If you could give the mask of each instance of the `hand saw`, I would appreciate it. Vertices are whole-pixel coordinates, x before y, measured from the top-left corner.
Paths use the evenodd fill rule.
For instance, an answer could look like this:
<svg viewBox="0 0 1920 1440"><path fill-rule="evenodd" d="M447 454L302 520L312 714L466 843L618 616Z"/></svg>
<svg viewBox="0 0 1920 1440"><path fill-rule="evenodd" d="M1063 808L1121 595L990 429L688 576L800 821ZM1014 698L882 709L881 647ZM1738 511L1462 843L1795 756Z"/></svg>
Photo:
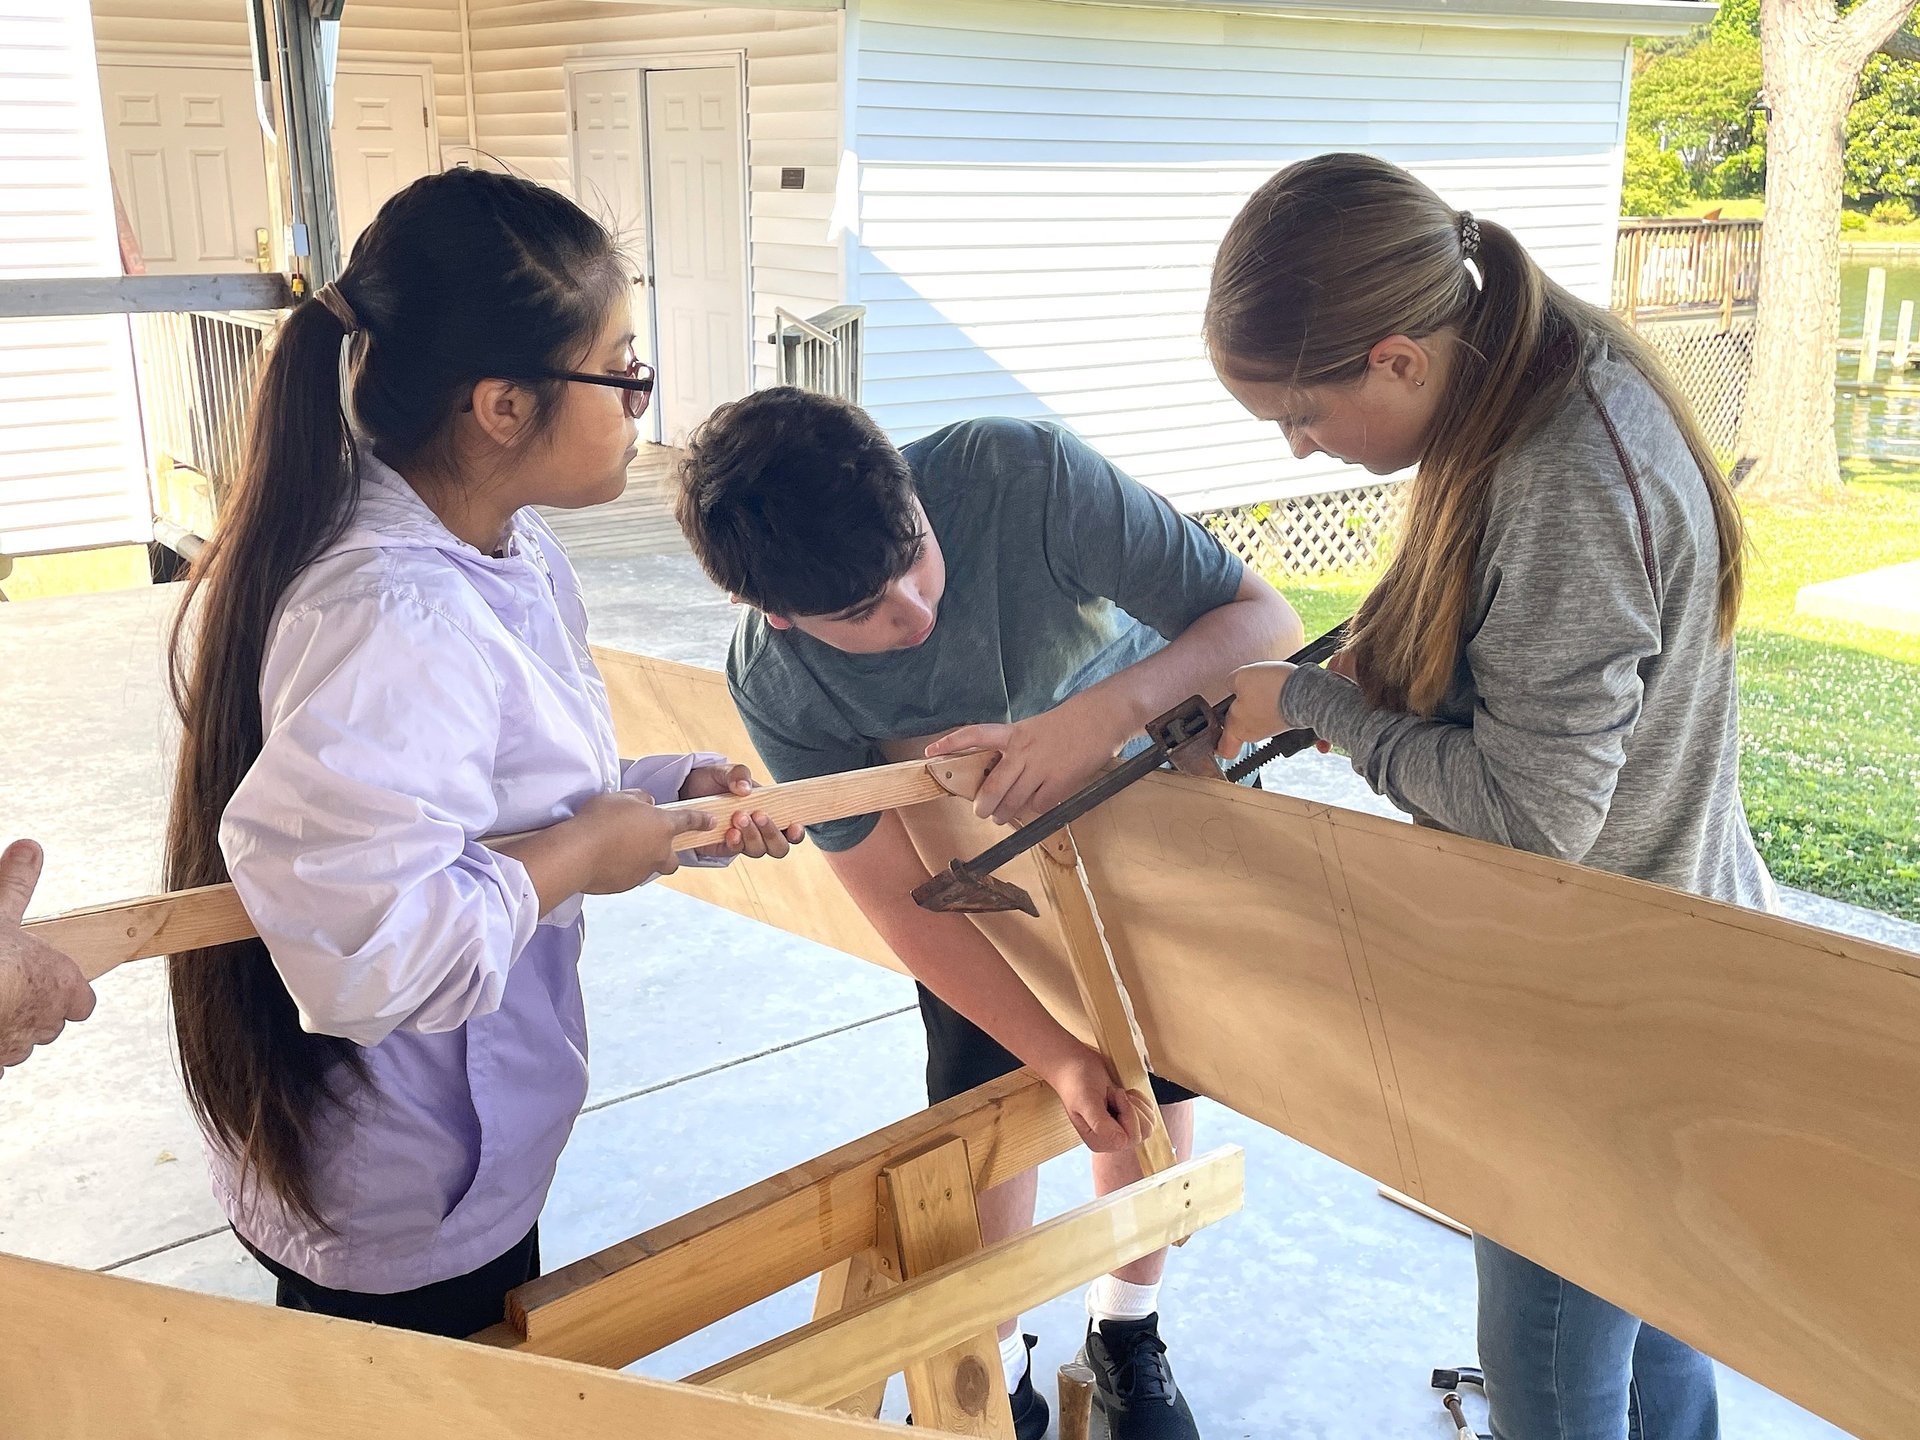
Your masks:
<svg viewBox="0 0 1920 1440"><path fill-rule="evenodd" d="M1145 776L1167 766L1187 774L1240 781L1270 760L1294 754L1315 742L1313 731L1299 728L1276 735L1224 770L1214 755L1225 716L1236 699L1231 695L1215 706L1196 694L1144 727L1150 746L1103 773L1091 783L970 860L958 860L913 891L915 903L935 912L986 913L1018 909L1037 918L1038 908L1024 889L991 873ZM1287 658L1294 664L1316 663L1333 655L1345 643L1345 621Z"/></svg>

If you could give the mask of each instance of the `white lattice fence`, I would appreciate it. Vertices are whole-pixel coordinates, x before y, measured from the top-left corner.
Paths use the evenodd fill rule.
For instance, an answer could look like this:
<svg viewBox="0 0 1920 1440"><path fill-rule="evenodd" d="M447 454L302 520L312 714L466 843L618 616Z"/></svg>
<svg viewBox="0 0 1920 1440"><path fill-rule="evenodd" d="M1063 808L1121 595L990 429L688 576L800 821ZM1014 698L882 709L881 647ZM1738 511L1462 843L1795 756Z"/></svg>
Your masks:
<svg viewBox="0 0 1920 1440"><path fill-rule="evenodd" d="M1718 454L1730 458L1735 450L1752 367L1755 319L1750 313L1724 325L1719 317L1703 320L1643 320L1638 329L1640 335L1660 356L1691 403L1710 442Z"/></svg>
<svg viewBox="0 0 1920 1440"><path fill-rule="evenodd" d="M1206 528L1259 572L1268 576L1303 576L1370 569L1383 557L1383 549L1397 524L1405 487L1397 482L1343 489L1208 512L1198 517Z"/></svg>

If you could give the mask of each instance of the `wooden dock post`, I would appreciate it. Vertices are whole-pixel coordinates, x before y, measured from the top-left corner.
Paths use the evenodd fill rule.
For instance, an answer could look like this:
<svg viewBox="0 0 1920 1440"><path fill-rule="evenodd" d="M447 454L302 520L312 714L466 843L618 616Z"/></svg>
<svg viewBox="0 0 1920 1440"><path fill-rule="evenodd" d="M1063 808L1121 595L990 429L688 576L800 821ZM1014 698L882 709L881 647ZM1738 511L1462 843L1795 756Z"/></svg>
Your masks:
<svg viewBox="0 0 1920 1440"><path fill-rule="evenodd" d="M1911 300L1901 301L1898 316L1895 347L1890 368L1896 378L1904 374L1912 361L1915 303Z"/></svg>
<svg viewBox="0 0 1920 1440"><path fill-rule="evenodd" d="M1881 336L1886 280L1884 268L1874 267L1869 270L1864 318L1861 355L1857 376L1859 383L1871 383L1875 377L1878 349Z"/></svg>

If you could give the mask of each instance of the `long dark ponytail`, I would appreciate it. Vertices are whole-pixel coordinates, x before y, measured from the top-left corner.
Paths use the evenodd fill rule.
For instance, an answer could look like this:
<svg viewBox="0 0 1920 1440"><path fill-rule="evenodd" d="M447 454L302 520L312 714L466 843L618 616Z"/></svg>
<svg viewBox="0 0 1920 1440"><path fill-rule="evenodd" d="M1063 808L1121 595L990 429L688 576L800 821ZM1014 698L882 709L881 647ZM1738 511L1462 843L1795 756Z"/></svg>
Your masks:
<svg viewBox="0 0 1920 1440"><path fill-rule="evenodd" d="M354 510L360 442L403 473L411 463L441 462L452 420L479 379L529 376L577 365L625 284L625 271L607 233L563 195L517 177L459 168L418 180L389 200L360 239L337 288L358 324L349 346L353 427L342 410L339 372L345 320L314 298L297 305L277 331L251 403L243 470L222 508L218 530L193 568L172 640L171 683L184 729L166 843L166 884L179 890L228 879L218 838L223 811L263 746L260 679L274 616L296 576L345 530ZM189 1100L210 1137L240 1158L244 1175L275 1193L292 1211L318 1223L307 1153L317 1123L368 1074L361 1049L342 1037L308 1033L261 940L177 954L168 962L175 1035ZM561 382L530 385L541 421L554 416Z"/></svg>

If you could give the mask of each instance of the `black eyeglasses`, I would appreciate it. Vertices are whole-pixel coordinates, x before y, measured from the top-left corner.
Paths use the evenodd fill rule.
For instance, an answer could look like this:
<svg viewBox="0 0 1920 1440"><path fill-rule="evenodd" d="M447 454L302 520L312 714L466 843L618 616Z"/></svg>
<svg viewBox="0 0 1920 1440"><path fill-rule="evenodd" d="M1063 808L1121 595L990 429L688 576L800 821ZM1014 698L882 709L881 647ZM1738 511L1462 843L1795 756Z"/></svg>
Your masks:
<svg viewBox="0 0 1920 1440"><path fill-rule="evenodd" d="M582 372L547 371L543 378L559 379L616 388L622 391L622 406L628 418L639 419L647 410L655 384L656 373L653 367L634 357L627 366L623 376Z"/></svg>

